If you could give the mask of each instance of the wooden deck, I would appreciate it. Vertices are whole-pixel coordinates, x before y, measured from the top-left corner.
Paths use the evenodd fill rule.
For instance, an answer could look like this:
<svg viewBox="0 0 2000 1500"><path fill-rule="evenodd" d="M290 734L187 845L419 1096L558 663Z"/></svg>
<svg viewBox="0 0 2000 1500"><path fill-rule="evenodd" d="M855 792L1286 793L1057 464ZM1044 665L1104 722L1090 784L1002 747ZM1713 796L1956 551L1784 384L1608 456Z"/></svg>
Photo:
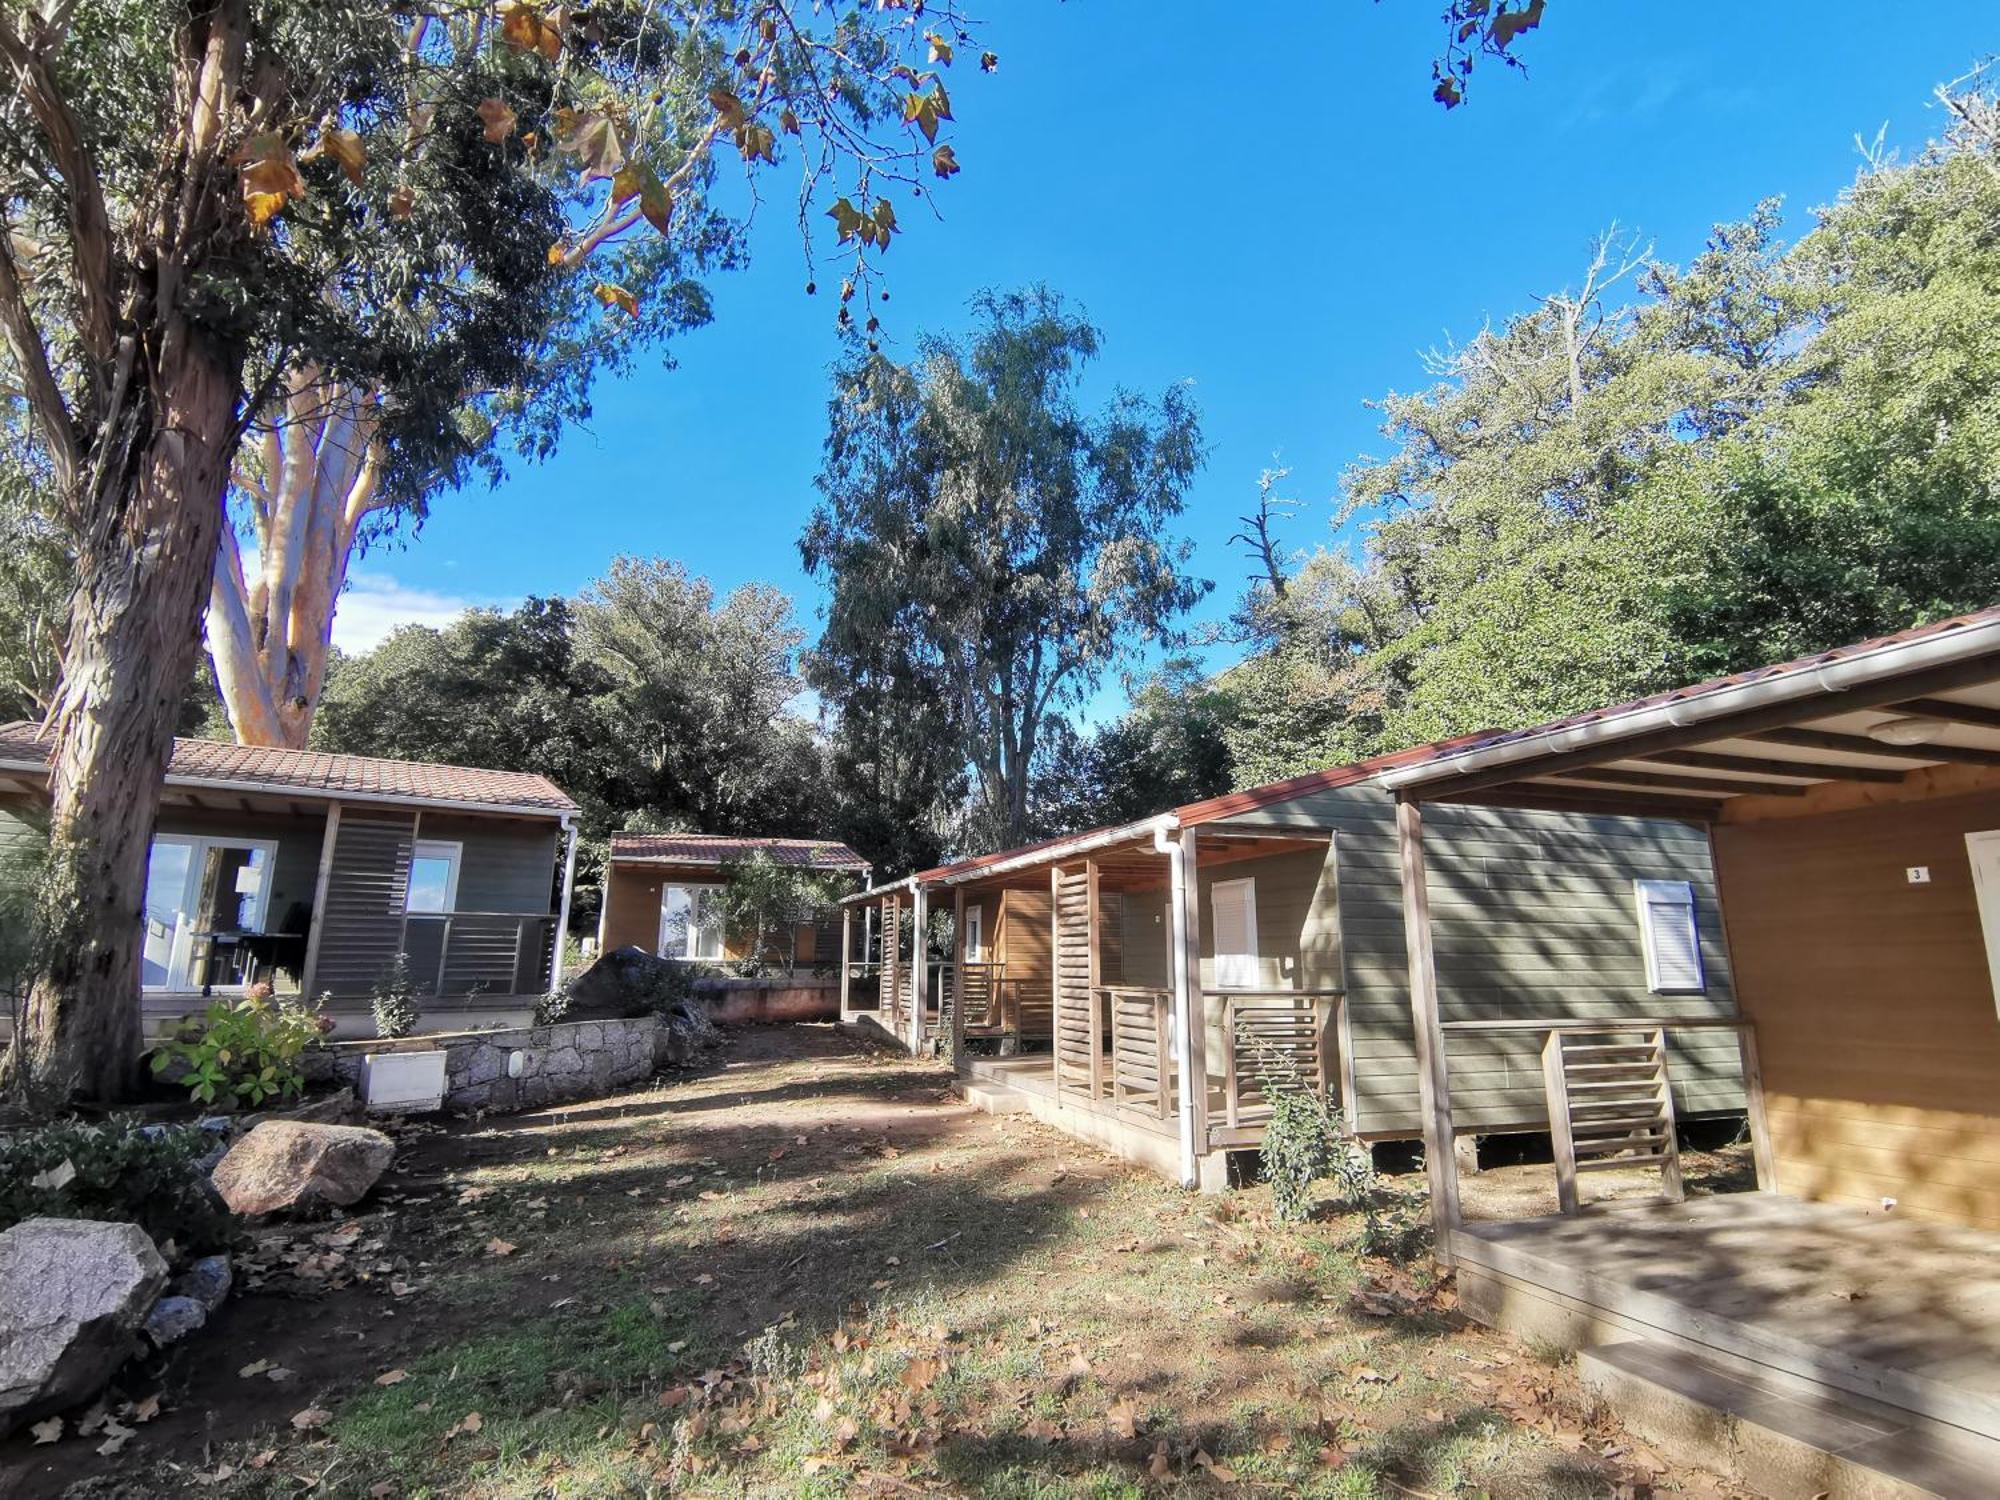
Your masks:
<svg viewBox="0 0 2000 1500"><path fill-rule="evenodd" d="M1574 1218L1464 1223L1455 1236L1462 1305L1479 1320L1573 1347L1645 1345L1657 1357L1701 1356L1718 1382L1759 1382L1842 1419L1903 1426L1896 1439L1922 1453L1968 1452L2000 1473L2000 1234L1762 1193L1696 1198L1684 1203L1605 1207ZM1959 1493L1959 1486L1932 1486L1935 1494Z"/></svg>

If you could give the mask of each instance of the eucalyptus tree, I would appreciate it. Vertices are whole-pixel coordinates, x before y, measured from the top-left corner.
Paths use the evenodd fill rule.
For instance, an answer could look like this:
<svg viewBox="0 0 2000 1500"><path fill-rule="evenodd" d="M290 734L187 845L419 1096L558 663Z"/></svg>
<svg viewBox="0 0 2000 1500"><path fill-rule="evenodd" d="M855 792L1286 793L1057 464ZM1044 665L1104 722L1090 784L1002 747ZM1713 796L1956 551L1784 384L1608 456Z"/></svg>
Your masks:
<svg viewBox="0 0 2000 1500"><path fill-rule="evenodd" d="M1032 772L1045 726L1147 646L1175 643L1180 617L1209 587L1184 572L1190 548L1171 533L1203 456L1197 414L1185 385L1171 385L1155 400L1120 391L1095 415L1080 408L1078 384L1102 345L1098 330L1047 288L978 297L969 337L927 337L909 366L866 352L838 371L819 486L823 498L800 542L805 564L830 585L825 630L814 656L814 685L837 709L868 688L868 674L849 677L847 667L879 665L885 642L896 645L896 667L941 706L974 789L970 835L975 842L1018 842L1028 830Z"/></svg>
<svg viewBox="0 0 2000 1500"><path fill-rule="evenodd" d="M59 695L53 705L52 840L41 896L48 957L30 998L23 1056L31 1082L52 1094L114 1096L133 1078L138 1041L136 925L147 851L182 683L189 677L246 429L303 425L338 507L294 505L269 530L273 560L301 548L311 569L273 582L304 595L337 583L338 528L378 492L410 501L481 463L492 429L575 413L591 360L565 357L568 339L645 339L688 320L672 288L718 246L706 188L718 154L754 175L795 162L801 227L828 215L844 278L841 320L866 322L873 261L900 230L890 195L956 173L943 71L969 42L952 2L835 9L788 0L704 4L627 0L560 9L531 0L90 0L11 1L0 14L0 216L0 333L76 563ZM311 634L318 605L265 599L262 629ZM579 317L594 303L618 334Z"/></svg>

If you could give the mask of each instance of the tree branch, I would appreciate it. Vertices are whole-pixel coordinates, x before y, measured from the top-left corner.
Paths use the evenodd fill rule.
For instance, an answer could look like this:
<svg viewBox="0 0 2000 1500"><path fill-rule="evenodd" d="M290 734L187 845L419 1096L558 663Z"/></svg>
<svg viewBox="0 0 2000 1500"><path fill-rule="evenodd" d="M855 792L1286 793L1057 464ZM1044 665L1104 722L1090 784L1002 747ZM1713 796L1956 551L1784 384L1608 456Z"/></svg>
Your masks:
<svg viewBox="0 0 2000 1500"><path fill-rule="evenodd" d="M37 327L14 257L10 234L4 221L0 221L0 324L21 376L26 400L49 452L63 504L69 504L81 460L71 416L48 361L46 346Z"/></svg>

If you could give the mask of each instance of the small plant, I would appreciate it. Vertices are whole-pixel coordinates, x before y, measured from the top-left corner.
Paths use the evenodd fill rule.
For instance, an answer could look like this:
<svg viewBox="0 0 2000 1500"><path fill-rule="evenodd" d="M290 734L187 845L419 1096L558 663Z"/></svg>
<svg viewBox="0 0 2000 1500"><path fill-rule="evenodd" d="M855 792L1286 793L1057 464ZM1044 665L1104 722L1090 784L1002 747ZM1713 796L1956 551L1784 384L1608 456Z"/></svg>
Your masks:
<svg viewBox="0 0 2000 1500"><path fill-rule="evenodd" d="M305 1080L296 1063L300 1055L330 1029L330 1019L298 1002L273 1000L268 986L258 984L237 1000L217 999L201 1015L184 1018L172 1039L153 1053L151 1065L155 1075L179 1070L175 1080L187 1088L193 1099L204 1104L241 1103L258 1106L272 1099L296 1096L303 1091Z"/></svg>
<svg viewBox="0 0 2000 1500"><path fill-rule="evenodd" d="M233 1234L233 1220L209 1186L201 1159L216 1144L209 1134L194 1126L144 1125L123 1118L99 1122L59 1121L0 1136L0 1231L37 1216L137 1222L160 1246L172 1241L183 1249L208 1250L226 1244Z"/></svg>
<svg viewBox="0 0 2000 1500"><path fill-rule="evenodd" d="M534 1010L533 1023L539 1027L557 1023L567 1014L573 1002L573 995L567 983L556 987L550 992L538 998Z"/></svg>
<svg viewBox="0 0 2000 1500"><path fill-rule="evenodd" d="M1266 1098L1271 1101L1272 1115L1266 1127L1262 1150L1264 1175L1272 1187L1274 1206L1280 1219L1297 1222L1308 1218L1312 1209L1312 1183L1331 1178L1342 1202L1364 1207L1375 1197L1376 1181L1369 1149L1349 1134L1341 1111L1304 1083L1292 1058L1266 1050L1258 1059L1257 1068Z"/></svg>
<svg viewBox="0 0 2000 1500"><path fill-rule="evenodd" d="M413 1032L419 1018L419 1010L407 953L399 951L390 962L372 990L371 1006L377 1035L385 1039L401 1038Z"/></svg>

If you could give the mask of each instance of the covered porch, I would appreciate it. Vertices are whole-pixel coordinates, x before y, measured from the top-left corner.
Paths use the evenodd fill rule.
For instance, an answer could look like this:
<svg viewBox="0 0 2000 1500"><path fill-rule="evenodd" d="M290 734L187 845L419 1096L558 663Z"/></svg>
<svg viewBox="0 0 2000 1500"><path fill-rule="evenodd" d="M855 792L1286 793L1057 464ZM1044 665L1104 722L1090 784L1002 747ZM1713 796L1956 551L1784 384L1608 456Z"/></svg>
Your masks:
<svg viewBox="0 0 2000 1500"><path fill-rule="evenodd" d="M846 1014L872 978L878 999L874 1012L852 1011L912 1050L936 1049L952 1056L967 1096L993 1109L1021 1109L1185 1183L1213 1188L1225 1184L1228 1152L1259 1145L1275 1089L1309 1088L1339 1105L1352 1096L1331 840L1324 834L1181 827L1167 817L949 866L852 899L848 931L879 921L878 947L863 962L847 962ZM911 940L936 925L949 932L941 944Z"/></svg>
<svg viewBox="0 0 2000 1500"><path fill-rule="evenodd" d="M1382 777L1395 794L1429 1180L1440 1260L1457 1268L1462 1306L1482 1320L1580 1350L1585 1375L1645 1436L1773 1494L1987 1496L2000 1469L2000 825L2000 612L1988 612L1532 729L1441 744ZM1453 1074L1464 1027L1440 1018L1425 877L1425 812L1440 803L1575 808L1676 818L1708 830L1741 1016L1723 1023L1740 1045L1758 1191L1689 1199L1682 1184L1670 1082L1680 1048L1670 1002L1693 928L1681 894L1634 884L1660 1001L1654 1012L1584 1029L1520 1007L1487 1023L1528 1030L1541 1044L1560 1214L1511 1222L1477 1221L1463 1210L1454 1140ZM1592 1203L1589 1189L1600 1167L1657 1171L1658 1203Z"/></svg>

